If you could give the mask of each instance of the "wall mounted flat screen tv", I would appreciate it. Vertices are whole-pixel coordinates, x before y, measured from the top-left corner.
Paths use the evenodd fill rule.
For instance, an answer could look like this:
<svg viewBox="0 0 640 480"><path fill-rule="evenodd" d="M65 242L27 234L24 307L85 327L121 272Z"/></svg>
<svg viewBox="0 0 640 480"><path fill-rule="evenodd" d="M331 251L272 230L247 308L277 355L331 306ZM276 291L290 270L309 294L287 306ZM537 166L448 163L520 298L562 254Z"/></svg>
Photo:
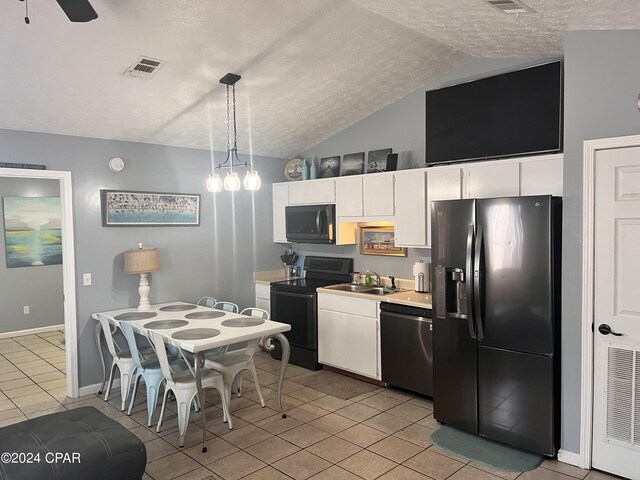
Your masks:
<svg viewBox="0 0 640 480"><path fill-rule="evenodd" d="M562 152L563 90L562 61L554 61L516 71L426 92L426 165L548 153Z"/></svg>

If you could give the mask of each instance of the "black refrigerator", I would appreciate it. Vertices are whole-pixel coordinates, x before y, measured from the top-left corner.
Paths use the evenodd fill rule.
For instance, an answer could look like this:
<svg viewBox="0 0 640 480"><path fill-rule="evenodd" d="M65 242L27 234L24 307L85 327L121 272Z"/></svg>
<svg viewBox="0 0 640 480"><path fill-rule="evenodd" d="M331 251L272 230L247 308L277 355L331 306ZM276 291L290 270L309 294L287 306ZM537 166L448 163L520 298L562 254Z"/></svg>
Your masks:
<svg viewBox="0 0 640 480"><path fill-rule="evenodd" d="M436 201L432 202L432 230L433 332L434 417L441 423L530 451L549 456L556 454L559 440L560 367L560 269L561 199L549 196Z"/></svg>

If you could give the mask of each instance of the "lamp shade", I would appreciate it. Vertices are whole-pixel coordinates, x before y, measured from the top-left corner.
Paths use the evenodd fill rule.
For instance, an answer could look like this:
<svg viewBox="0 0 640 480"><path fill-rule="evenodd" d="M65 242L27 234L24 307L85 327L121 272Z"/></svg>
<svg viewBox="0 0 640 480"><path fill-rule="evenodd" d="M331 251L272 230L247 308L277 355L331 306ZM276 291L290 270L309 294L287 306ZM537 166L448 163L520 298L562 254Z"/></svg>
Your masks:
<svg viewBox="0 0 640 480"><path fill-rule="evenodd" d="M139 248L137 249L126 250L124 253L124 274L139 274L153 272L161 270L158 248Z"/></svg>

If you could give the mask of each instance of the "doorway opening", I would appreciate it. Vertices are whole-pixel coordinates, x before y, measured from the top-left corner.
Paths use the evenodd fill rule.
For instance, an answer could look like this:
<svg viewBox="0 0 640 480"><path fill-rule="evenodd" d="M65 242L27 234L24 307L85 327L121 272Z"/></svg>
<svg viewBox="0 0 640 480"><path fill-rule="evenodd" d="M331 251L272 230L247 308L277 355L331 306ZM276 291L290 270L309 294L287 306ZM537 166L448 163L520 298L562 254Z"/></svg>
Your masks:
<svg viewBox="0 0 640 480"><path fill-rule="evenodd" d="M75 272L73 220L72 201L72 190L71 173L66 171L14 169L8 168L0 168L0 178L16 179L45 180L53 180L58 182L60 203L60 228L62 248L62 304L64 324L64 337L66 372L66 386L67 396L73 398L78 396L77 330L76 313ZM52 334L48 336L41 332L43 338L49 337L52 341L56 342L56 335ZM26 305L24 311L26 316L28 310ZM34 333L38 333L39 329L35 329Z"/></svg>

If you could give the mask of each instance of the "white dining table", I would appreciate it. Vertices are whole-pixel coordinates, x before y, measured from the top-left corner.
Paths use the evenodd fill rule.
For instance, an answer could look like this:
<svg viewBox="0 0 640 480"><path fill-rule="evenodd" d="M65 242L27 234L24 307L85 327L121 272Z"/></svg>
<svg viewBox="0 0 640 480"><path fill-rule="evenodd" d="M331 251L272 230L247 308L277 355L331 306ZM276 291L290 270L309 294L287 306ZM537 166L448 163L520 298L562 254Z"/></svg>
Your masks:
<svg viewBox="0 0 640 480"><path fill-rule="evenodd" d="M196 305L186 302L177 301L152 305L149 310L141 311L134 308L129 308L95 313L91 316L97 321L101 315L116 322L127 322L139 333L144 335L149 331L157 332L167 338L168 342L187 352L194 353L195 377L202 414L203 426L203 452L207 451L206 440L205 395L202 387L200 371L204 366L204 353L209 350L259 338L264 338L264 345L270 345L270 338L278 339L282 347L282 358L277 389L277 400L282 417L286 418L281 399L282 387L289 358L290 349L288 340L282 333L291 329L291 325L282 323Z"/></svg>

